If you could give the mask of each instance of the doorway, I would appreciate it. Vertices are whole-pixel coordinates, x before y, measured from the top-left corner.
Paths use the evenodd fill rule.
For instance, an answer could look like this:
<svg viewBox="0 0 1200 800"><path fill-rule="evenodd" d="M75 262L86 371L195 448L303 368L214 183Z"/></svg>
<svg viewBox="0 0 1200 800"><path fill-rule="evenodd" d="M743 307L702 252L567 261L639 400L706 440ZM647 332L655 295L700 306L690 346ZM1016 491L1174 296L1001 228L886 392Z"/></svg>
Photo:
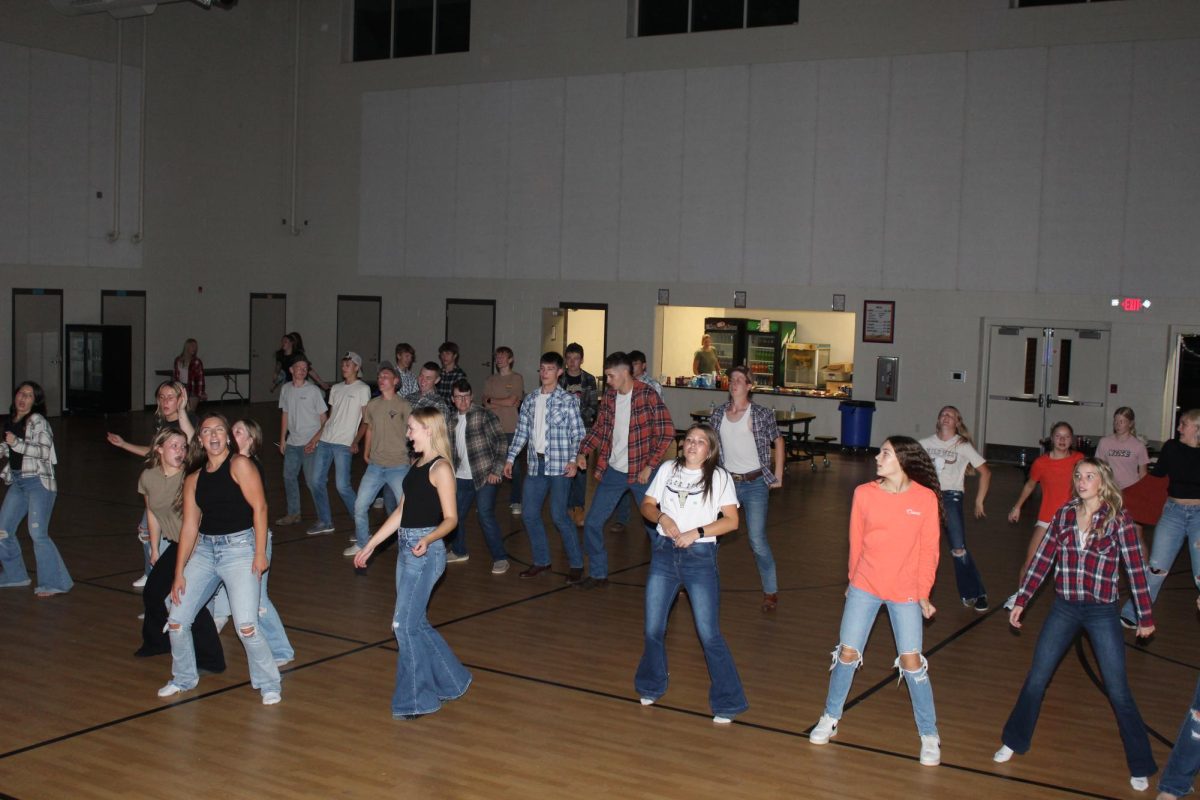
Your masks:
<svg viewBox="0 0 1200 800"><path fill-rule="evenodd" d="M1179 416L1182 412L1200 407L1200 330L1192 326L1171 326L1172 349L1163 417L1161 436L1164 441L1174 437Z"/></svg>
<svg viewBox="0 0 1200 800"><path fill-rule="evenodd" d="M62 359L63 293L62 289L12 289L12 389L25 380L34 381L41 385L45 393L47 416L58 417L62 412Z"/></svg>
<svg viewBox="0 0 1200 800"><path fill-rule="evenodd" d="M279 347L279 343L286 331L286 294L252 293L250 297L250 380L250 398L252 402L268 400L276 380L275 367L275 354Z"/></svg>
<svg viewBox="0 0 1200 800"><path fill-rule="evenodd" d="M563 347L572 342L580 344L584 349L583 369L596 376L599 382L603 384L603 365L607 352L607 304L579 303L564 302L559 304L564 316Z"/></svg>
<svg viewBox="0 0 1200 800"><path fill-rule="evenodd" d="M333 370L324 377L331 384L341 380L341 356L348 351L354 351L362 358L361 375L373 379L377 372L380 358L382 298L377 296L361 296L339 295L337 301L337 342L336 363Z"/></svg>
<svg viewBox="0 0 1200 800"><path fill-rule="evenodd" d="M459 347L459 364L469 379L475 379L476 393L481 393L484 380L492 374L495 343L495 311L496 305L494 300L446 299L446 340L455 342Z"/></svg>
<svg viewBox="0 0 1200 800"><path fill-rule="evenodd" d="M101 324L128 326L131 330L131 351L133 355L130 367L131 400L132 410L140 410L150 406L145 402L148 391L146 364L146 292L138 290L101 290ZM178 344L182 350L182 339Z"/></svg>
<svg viewBox="0 0 1200 800"><path fill-rule="evenodd" d="M1017 325L990 324L987 328L988 337L984 423L986 455L989 460L1028 463L1041 451L1038 444L1048 433L1051 426L1060 420L1069 422L1078 436L1099 439L1108 429L1106 409L1110 331L1104 329L1037 324Z"/></svg>

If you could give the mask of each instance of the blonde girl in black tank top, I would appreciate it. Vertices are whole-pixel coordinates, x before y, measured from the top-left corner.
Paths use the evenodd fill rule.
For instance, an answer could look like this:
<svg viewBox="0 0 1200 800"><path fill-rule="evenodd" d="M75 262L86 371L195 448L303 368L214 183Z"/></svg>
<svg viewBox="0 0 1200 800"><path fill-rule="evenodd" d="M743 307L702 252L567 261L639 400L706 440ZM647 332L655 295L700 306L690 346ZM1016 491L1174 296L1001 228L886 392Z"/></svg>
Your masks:
<svg viewBox="0 0 1200 800"><path fill-rule="evenodd" d="M392 626L399 646L396 683L391 705L393 719L413 719L437 711L444 701L459 698L468 688L472 678L441 636L428 622L426 610L434 584L445 570L446 556L443 538L457 528L456 485L445 418L439 409L429 407L414 410L409 418L407 434L420 458L406 476L400 505L354 558L355 567L365 568L378 545L395 533L399 538L396 575L397 597Z"/></svg>

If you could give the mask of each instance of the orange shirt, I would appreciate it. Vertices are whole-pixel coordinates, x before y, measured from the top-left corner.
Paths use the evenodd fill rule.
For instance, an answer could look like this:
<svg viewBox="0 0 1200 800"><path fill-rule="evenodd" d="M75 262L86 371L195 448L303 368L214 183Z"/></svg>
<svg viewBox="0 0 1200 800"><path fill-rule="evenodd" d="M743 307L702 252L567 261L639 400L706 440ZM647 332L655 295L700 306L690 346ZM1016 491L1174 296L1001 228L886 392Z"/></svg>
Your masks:
<svg viewBox="0 0 1200 800"><path fill-rule="evenodd" d="M1079 451L1071 451L1068 456L1060 459L1052 459L1049 454L1043 454L1036 459L1030 470L1030 479L1039 482L1042 494L1037 520L1049 524L1057 511L1072 498L1074 465L1085 457Z"/></svg>
<svg viewBox="0 0 1200 800"><path fill-rule="evenodd" d="M849 580L851 585L885 600L900 602L909 602L929 598L935 578L939 557L940 522L938 512L938 497L929 489L913 481L904 492L893 494L883 489L877 481L859 485L855 491L850 520L849 545Z"/></svg>

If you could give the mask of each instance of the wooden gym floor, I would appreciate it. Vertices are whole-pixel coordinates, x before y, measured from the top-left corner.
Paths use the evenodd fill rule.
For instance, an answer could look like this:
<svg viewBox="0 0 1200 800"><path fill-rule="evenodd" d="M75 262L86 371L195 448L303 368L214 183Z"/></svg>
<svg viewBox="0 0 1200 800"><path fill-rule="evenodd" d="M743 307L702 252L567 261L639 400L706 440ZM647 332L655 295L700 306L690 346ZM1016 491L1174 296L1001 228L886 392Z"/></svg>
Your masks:
<svg viewBox="0 0 1200 800"><path fill-rule="evenodd" d="M381 554L367 577L357 577L341 553L354 526L332 490L336 534L308 537L302 525L276 531L270 589L298 656L285 670L283 704L265 708L249 685L244 652L230 627L222 634L229 668L175 699L157 700L155 690L170 678L169 656L138 660L140 596L129 584L139 575L142 555L134 531L140 512L136 483L140 461L104 443L106 428L139 442L150 441L152 414L53 420L59 457L59 495L50 530L77 583L68 595L38 600L29 589L0 589L0 714L0 795L18 798L272 798L815 797L823 796L984 798L1141 797L1129 787L1120 742L1086 641L1066 656L1048 693L1032 752L999 766L990 758L1024 676L1050 600L1044 591L1031 608L1023 634L1011 632L999 603L1013 590L1032 519L1011 527L1003 518L1023 479L1015 467L996 467L986 521L968 520L968 539L992 595L993 609L982 615L958 603L950 560L944 551L925 643L937 703L943 762L939 768L922 767L907 693L890 668L895 655L886 615L880 615L837 737L826 747L811 746L804 735L821 714L843 600L849 499L854 486L874 475L869 458L835 456L830 470L793 466L780 493L772 493L769 528L782 591L777 613L761 614L759 581L743 531L722 544L723 625L752 707L729 727L712 725L707 705L707 676L686 600L676 603L668 638L673 684L657 706L641 707L631 684L640 652L647 541L641 532L608 533L612 586L586 593L563 585L565 562L551 532L556 572L528 581L517 577L530 552L520 521L499 504L514 569L494 577L473 515L470 524L470 561L449 565L428 615L475 677L467 696L420 721L394 722L389 712L396 648L389 626L394 596L394 548ZM1144 647L1128 639L1128 669L1161 768L1190 700L1200 662L1194 590L1181 560L1155 608L1160 632ZM271 518L284 514L280 456L266 454ZM278 411L263 405L223 407L234 416L250 413L274 436ZM33 554L23 524L18 535L32 572ZM310 499L304 489L305 526L312 521Z"/></svg>

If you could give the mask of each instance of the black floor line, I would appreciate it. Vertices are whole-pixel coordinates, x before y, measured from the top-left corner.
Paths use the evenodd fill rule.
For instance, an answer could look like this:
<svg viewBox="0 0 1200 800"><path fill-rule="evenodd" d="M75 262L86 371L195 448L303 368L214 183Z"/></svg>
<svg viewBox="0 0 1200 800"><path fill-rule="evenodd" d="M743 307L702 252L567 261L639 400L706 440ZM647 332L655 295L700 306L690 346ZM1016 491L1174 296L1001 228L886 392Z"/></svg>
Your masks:
<svg viewBox="0 0 1200 800"><path fill-rule="evenodd" d="M149 709L35 743L1 754L0 760L95 732L250 685L248 680L156 708ZM1112 796L1098 794L1079 789L996 773L971 767L943 762L944 767L987 777L1066 792L1077 796L1113 800ZM467 664L469 668L528 681L627 702L633 702L629 697L477 665ZM352 649L290 667L284 673L302 670L374 648L396 650L394 639L390 638L362 644ZM554 594L574 587L565 584L542 592L439 623L435 627L440 628ZM925 656L930 657L1003 609L996 607L975 619L925 651ZM917 760L911 755L862 745L834 742L837 746L909 760ZM893 681L890 676L857 695L845 705L846 711L864 701ZM734 724L792 736L807 736L807 731L800 732L736 720ZM359 641L314 630L285 626L295 630L354 643ZM700 712L658 704L656 707L696 716L708 717ZM645 561L613 571L613 575L647 566L651 562ZM137 593L82 581L86 585L125 593Z"/></svg>
<svg viewBox="0 0 1200 800"><path fill-rule="evenodd" d="M156 714L166 712L179 707L250 686L250 680L241 682L155 707L37 742L0 754L0 760L19 755L38 749ZM346 651L330 655L281 670L281 674L295 672L378 647L391 641L390 638L364 644Z"/></svg>
<svg viewBox="0 0 1200 800"><path fill-rule="evenodd" d="M1194 672L1200 672L1200 666L1195 665L1154 652L1146 644L1135 642L1126 642L1125 646L1127 649L1149 657L1155 658L1175 665L1184 667Z"/></svg>
<svg viewBox="0 0 1200 800"><path fill-rule="evenodd" d="M537 684L629 703L639 702L634 697L511 672L475 664L464 664L470 669ZM1099 794L1076 788L1008 775L1001 774L979 768L955 764L943 761L940 766L946 768L990 778L1059 791L1078 796L1108 800L1118 800L1113 796ZM845 748L917 762L917 757L910 754L863 745L832 741L829 743ZM796 738L807 738L809 730L799 731L734 719L733 724L744 727ZM663 704L655 702L653 708L705 719L712 717L707 713Z"/></svg>
<svg viewBox="0 0 1200 800"><path fill-rule="evenodd" d="M222 694L229 691L251 685L248 680L153 709L149 709L21 747L5 753L0 753L0 760L138 719L182 705ZM394 636L373 642L363 643L333 634L290 626L284 627L359 644L352 649L295 665L280 671L288 673L305 669L374 648L395 649ZM546 591L461 617L441 622L436 627L441 627L530 601L571 588L565 584ZM97 588L122 592L126 591L96 584L85 584ZM644 565L639 563L622 569L633 569Z"/></svg>
<svg viewBox="0 0 1200 800"><path fill-rule="evenodd" d="M1002 606L998 606L984 613L961 628L951 634L930 648L923 650L927 660L942 649L958 639L1003 609ZM848 711L888 685L895 679L890 674L845 703L843 711Z"/></svg>
<svg viewBox="0 0 1200 800"><path fill-rule="evenodd" d="M1085 673L1089 679L1096 687L1099 692L1107 699L1107 692L1101 678L1098 674L1098 670L1093 668L1087 657L1083 643L1084 637L1082 633L1075 638L1074 649L1078 659ZM1168 739L1147 724L1145 726L1147 733L1170 749L1174 747L1174 742Z"/></svg>

